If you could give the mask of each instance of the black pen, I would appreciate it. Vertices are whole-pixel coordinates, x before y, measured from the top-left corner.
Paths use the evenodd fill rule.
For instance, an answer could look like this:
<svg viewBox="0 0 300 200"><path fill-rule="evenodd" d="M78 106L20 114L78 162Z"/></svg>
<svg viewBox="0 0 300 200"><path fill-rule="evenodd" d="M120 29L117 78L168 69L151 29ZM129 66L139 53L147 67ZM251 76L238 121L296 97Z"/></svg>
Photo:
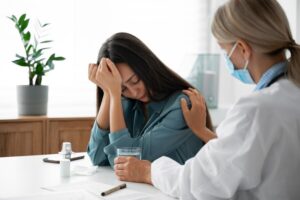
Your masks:
<svg viewBox="0 0 300 200"><path fill-rule="evenodd" d="M58 164L61 162L58 160L53 160L50 158L43 158L43 161L49 163L54 163ZM72 157L71 156L70 161L80 160L78 159L83 159L84 157L84 155L80 156Z"/></svg>
<svg viewBox="0 0 300 200"><path fill-rule="evenodd" d="M126 183L122 183L124 184L121 184L108 190L101 193L101 196L105 196L119 190L126 188Z"/></svg>

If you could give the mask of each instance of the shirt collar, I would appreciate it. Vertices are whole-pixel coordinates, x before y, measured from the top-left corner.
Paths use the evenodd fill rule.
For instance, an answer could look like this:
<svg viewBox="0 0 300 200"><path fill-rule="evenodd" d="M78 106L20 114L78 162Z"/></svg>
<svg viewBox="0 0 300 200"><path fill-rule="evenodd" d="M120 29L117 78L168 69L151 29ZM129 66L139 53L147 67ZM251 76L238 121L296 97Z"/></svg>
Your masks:
<svg viewBox="0 0 300 200"><path fill-rule="evenodd" d="M163 109L164 107L167 102L167 100L169 98L165 98L167 99L163 100L155 102L154 101L147 103L146 108L149 114L150 113L155 113L153 112L160 113ZM139 101L135 101L135 105L133 106L133 110L137 109L142 110L142 105L143 103Z"/></svg>
<svg viewBox="0 0 300 200"><path fill-rule="evenodd" d="M255 88L254 91L257 91L267 87L270 82L275 78L286 71L287 62L285 61L281 62L280 62L274 65L266 71L260 79Z"/></svg>
<svg viewBox="0 0 300 200"><path fill-rule="evenodd" d="M163 109L164 107L167 102L167 99L164 100L156 102L150 102L146 105L146 109L150 112L148 113L155 113L153 112L160 113Z"/></svg>

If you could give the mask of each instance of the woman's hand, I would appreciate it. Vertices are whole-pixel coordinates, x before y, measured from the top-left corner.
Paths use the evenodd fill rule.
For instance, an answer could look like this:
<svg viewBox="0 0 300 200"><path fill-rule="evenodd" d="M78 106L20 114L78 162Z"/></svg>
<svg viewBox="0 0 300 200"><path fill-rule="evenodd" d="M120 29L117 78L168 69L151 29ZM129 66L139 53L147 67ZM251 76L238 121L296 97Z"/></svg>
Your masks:
<svg viewBox="0 0 300 200"><path fill-rule="evenodd" d="M98 67L101 67L99 63L99 66L96 65L98 64L90 63L89 65L88 72L88 76L89 80L98 86L103 90L102 85L101 87L100 83L97 82L96 78L96 74Z"/></svg>
<svg viewBox="0 0 300 200"><path fill-rule="evenodd" d="M123 156L115 158L114 163L115 163L114 167L115 173L119 179L120 180L122 181L139 182L145 183L152 184L151 177L151 162L150 162L146 160L140 160L134 157L126 157Z"/></svg>
<svg viewBox="0 0 300 200"><path fill-rule="evenodd" d="M122 80L120 74L115 65L110 59L106 58L102 58L98 67L97 66L96 64L90 64L89 67L89 79L94 83L98 85L104 92L108 92L111 95L121 95L121 86Z"/></svg>
<svg viewBox="0 0 300 200"><path fill-rule="evenodd" d="M192 131L202 140L206 143L207 142L211 139L215 138L216 136L215 134L206 127L206 106L204 97L202 97L196 89L190 88L187 90L182 91L187 95L188 95L192 105L190 110L188 107L185 99L181 99L181 106L184 117L187 124Z"/></svg>

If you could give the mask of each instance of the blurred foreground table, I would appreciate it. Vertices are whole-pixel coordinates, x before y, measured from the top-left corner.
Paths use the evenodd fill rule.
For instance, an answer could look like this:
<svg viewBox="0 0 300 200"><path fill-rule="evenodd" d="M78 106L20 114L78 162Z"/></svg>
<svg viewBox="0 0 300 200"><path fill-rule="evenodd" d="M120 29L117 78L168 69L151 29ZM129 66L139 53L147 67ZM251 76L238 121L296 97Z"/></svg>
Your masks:
<svg viewBox="0 0 300 200"><path fill-rule="evenodd" d="M115 186L121 183L116 177L112 168L110 167L98 167L92 175L78 175L73 173L70 177L60 177L60 164L46 163L41 160L46 157L52 157L55 155L38 155L36 156L5 157L0 158L0 199L19 197L35 194L46 194L52 192L46 190L45 187L52 186L73 184L90 181L107 184ZM165 195L151 185L127 182L127 189L134 190L150 195L152 197L146 199L158 199L162 200L173 199L170 197ZM86 153L81 153L78 155L85 155L84 159L73 161L71 163L71 170L76 168L87 167L87 169L92 166L89 158Z"/></svg>

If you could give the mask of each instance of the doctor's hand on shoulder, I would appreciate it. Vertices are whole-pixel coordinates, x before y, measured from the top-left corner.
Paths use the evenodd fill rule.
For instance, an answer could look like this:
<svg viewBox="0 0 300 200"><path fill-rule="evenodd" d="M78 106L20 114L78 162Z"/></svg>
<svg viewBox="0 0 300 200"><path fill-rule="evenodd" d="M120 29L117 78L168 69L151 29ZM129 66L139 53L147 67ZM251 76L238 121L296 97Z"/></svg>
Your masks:
<svg viewBox="0 0 300 200"><path fill-rule="evenodd" d="M206 143L210 140L215 138L217 137L215 133L210 130L206 127L206 106L204 97L195 89L194 88L190 88L187 90L183 90L183 94L184 92L189 98L191 102L191 108L189 108L185 99L181 99L181 106L184 118L187 124L196 136Z"/></svg>
<svg viewBox="0 0 300 200"><path fill-rule="evenodd" d="M106 58L102 58L98 67L97 64L89 64L89 70L88 72L89 80L94 83L101 88L104 92L109 94L110 95L121 95L121 85L122 81L121 76L116 66L110 59Z"/></svg>

